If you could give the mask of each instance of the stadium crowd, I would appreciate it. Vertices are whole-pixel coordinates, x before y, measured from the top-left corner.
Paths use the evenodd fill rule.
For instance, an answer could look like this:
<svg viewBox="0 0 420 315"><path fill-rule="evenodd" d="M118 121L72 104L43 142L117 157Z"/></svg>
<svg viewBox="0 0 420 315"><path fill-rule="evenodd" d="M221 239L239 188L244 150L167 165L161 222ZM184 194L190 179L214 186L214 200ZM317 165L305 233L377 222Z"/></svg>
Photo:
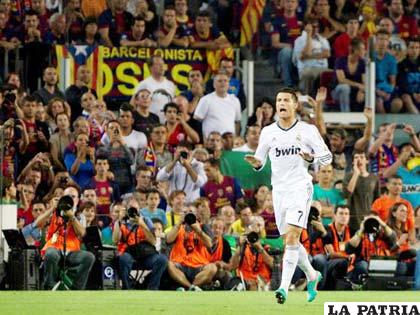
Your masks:
<svg viewBox="0 0 420 315"><path fill-rule="evenodd" d="M92 73L87 66L78 66L76 82L63 91L58 88L58 74L54 64L42 69L43 86L37 90L25 86L19 73L11 72L4 78L0 94L0 130L3 135L1 172L3 179L2 204L17 204L17 225L28 243L39 247L43 262L43 289L52 289L59 277L64 237L63 220L67 222L67 262L73 278L72 289L84 289L96 257L82 243L88 227L97 227L104 244L116 247L118 269L123 289L134 288L131 269L150 270L146 283L148 289L176 288L180 290L239 289L243 280L249 290L267 289L278 275L281 247L273 209L273 200L269 184L245 189L238 179L222 172L224 153L233 151L243 160L243 152L255 152L262 128L276 121L275 101L267 97L259 101L243 133L240 122L246 99L242 82L234 77L234 60L226 58L220 60L218 71L205 83L203 73L194 69L188 73L189 89L176 95L175 84L165 76L165 60L157 55L147 60L151 75L139 83L130 100L112 112L90 87ZM333 164L312 169L315 187L308 227L300 237L315 267L325 277L319 289L335 289L340 280L354 288L365 283L370 259L377 256L391 256L398 260L396 276L414 277L416 289L420 289L420 251L416 251L420 237L420 145L417 127L409 124L383 123L372 135L372 109L364 108L366 43L370 37L375 36L376 90L376 108L379 113L418 113L420 102L420 42L418 36L419 11L416 0L365 1L291 0L266 1L257 45L267 51L283 86L300 89L299 117L317 127L333 155ZM238 45L240 1L168 1L161 7L151 0L111 0L25 1L24 15L14 16L10 0L0 0L0 47L9 50L31 43L153 47L186 47L217 50ZM327 130L323 112L335 102L341 112L362 111L367 122L359 136L352 139L343 127ZM74 209L61 214L55 210L62 195L72 197ZM297 271L292 285L296 290L305 286L304 273ZM396 147L393 134L399 129L405 133L407 141ZM373 218L377 223L373 233L365 222Z"/></svg>

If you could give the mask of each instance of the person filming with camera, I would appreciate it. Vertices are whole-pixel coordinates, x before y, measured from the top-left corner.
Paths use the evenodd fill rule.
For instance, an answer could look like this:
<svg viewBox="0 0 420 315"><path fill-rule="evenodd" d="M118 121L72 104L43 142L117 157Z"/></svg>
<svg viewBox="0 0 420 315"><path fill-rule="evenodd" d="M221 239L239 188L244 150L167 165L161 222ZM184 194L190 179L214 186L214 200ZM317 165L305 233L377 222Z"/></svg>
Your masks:
<svg viewBox="0 0 420 315"><path fill-rule="evenodd" d="M181 190L186 193L186 202L189 203L200 197L200 189L207 181L207 177L205 173L203 164L192 157L192 154L189 149L191 145L185 142L178 143L178 145L174 155L173 161L169 162L166 166L161 168L157 174L156 181L163 181L168 180L170 185L170 194L174 191Z"/></svg>
<svg viewBox="0 0 420 315"><path fill-rule="evenodd" d="M396 234L380 217L374 214L365 217L361 224L359 229L347 243L345 249L347 254L356 254L356 261L354 267L354 269L349 276L353 283L361 284L363 283L363 279L368 273L368 267L370 259L374 256L391 256L391 252L397 247L396 240Z"/></svg>
<svg viewBox="0 0 420 315"><path fill-rule="evenodd" d="M238 274L244 279L249 290L254 291L258 290L258 289L262 280L264 286L269 284L271 277L271 268L272 270L274 260L263 247L260 242L261 230L253 224L249 232L240 236L239 239L239 247L232 257L230 262L232 269L236 269Z"/></svg>
<svg viewBox="0 0 420 315"><path fill-rule="evenodd" d="M138 210L133 207L127 208L127 215L122 220L118 220L114 222L113 240L117 245L119 257L119 267L120 275L124 289L131 289L131 284L129 276L135 262L137 269L146 270L151 270L150 276L148 276L149 280L147 288L150 290L158 290L160 285L161 278L167 266L167 257L158 253L154 245L156 241L154 234L150 230L145 222L144 218L140 216Z"/></svg>
<svg viewBox="0 0 420 315"><path fill-rule="evenodd" d="M202 291L201 286L211 282L217 271L217 267L214 263L210 263L211 256L210 253L213 243L213 235L209 226L202 224L196 216L196 211L194 207L189 207L184 216L167 234L166 238L167 244L174 244L170 254L170 260L168 264L168 268L169 276L174 280L183 286L177 289L184 292L186 288L191 291Z"/></svg>
<svg viewBox="0 0 420 315"><path fill-rule="evenodd" d="M51 221L46 234L46 243L41 252L44 259L44 288L47 290L54 287L59 279L60 272L65 272L67 276L71 276L72 282L70 289L81 290L85 288L89 273L95 260L95 256L91 253L80 249L81 241L86 232L85 228L75 215L79 201L79 191L74 187L67 187L64 191L64 195L58 202L56 209L52 215ZM64 268L67 270L62 270L62 260L66 254ZM48 216L52 213L48 211L40 216ZM43 218L38 218L38 220L43 220Z"/></svg>

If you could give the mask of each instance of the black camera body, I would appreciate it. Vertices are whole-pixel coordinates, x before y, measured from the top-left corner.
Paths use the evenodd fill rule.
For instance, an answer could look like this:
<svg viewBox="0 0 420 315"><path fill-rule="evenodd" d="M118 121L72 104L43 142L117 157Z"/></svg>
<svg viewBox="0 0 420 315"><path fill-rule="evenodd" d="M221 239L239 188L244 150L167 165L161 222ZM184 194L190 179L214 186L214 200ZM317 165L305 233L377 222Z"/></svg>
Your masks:
<svg viewBox="0 0 420 315"><path fill-rule="evenodd" d="M58 202L56 210L56 213L57 217L61 217L64 219L66 219L65 212L69 211L69 210L73 209L74 203L74 202L71 196L65 195L66 196L62 196Z"/></svg>
<svg viewBox="0 0 420 315"><path fill-rule="evenodd" d="M127 214L128 218L134 219L135 218L139 216L139 213L137 209L133 207L131 207L127 209Z"/></svg>
<svg viewBox="0 0 420 315"><path fill-rule="evenodd" d="M180 157L183 159L188 159L188 152L184 151L181 151L180 153Z"/></svg>
<svg viewBox="0 0 420 315"><path fill-rule="evenodd" d="M379 221L375 218L370 218L364 221L364 229L365 233L370 234L376 234L378 233L380 229L380 225Z"/></svg>
<svg viewBox="0 0 420 315"><path fill-rule="evenodd" d="M247 239L249 243L254 244L259 240L259 234L253 231L247 234Z"/></svg>
<svg viewBox="0 0 420 315"><path fill-rule="evenodd" d="M318 219L318 218L320 214L319 210L315 207L311 206L310 209L308 219L308 224L309 224L313 221L319 220Z"/></svg>
<svg viewBox="0 0 420 315"><path fill-rule="evenodd" d="M184 223L185 223L190 226L193 224L195 224L197 221L196 215L193 213L187 213L184 218Z"/></svg>

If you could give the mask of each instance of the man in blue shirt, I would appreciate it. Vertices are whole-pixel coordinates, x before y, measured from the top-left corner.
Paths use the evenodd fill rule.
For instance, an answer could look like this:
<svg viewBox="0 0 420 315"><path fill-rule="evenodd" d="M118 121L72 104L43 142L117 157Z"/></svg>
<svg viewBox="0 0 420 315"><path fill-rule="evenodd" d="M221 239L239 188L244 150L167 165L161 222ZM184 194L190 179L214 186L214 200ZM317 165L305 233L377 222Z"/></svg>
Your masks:
<svg viewBox="0 0 420 315"><path fill-rule="evenodd" d="M374 58L376 65L376 111L380 113L384 113L388 112L397 113L402 109L402 100L394 96L396 82L397 68L397 61L395 57L391 55L388 51L390 34L386 31L381 29L376 34L376 50Z"/></svg>

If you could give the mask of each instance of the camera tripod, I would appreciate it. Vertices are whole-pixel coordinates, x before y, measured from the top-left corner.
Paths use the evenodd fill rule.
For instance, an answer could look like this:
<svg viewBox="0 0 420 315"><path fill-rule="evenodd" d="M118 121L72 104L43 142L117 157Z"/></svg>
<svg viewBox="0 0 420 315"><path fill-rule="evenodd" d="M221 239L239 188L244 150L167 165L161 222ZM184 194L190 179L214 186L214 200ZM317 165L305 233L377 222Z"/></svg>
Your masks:
<svg viewBox="0 0 420 315"><path fill-rule="evenodd" d="M63 218L64 221L63 226L63 251L62 268L60 272L60 280L56 283L52 289L52 291L63 290L71 290L72 282L72 280L68 277L66 267L66 259L67 253L66 249L67 233L67 220Z"/></svg>

